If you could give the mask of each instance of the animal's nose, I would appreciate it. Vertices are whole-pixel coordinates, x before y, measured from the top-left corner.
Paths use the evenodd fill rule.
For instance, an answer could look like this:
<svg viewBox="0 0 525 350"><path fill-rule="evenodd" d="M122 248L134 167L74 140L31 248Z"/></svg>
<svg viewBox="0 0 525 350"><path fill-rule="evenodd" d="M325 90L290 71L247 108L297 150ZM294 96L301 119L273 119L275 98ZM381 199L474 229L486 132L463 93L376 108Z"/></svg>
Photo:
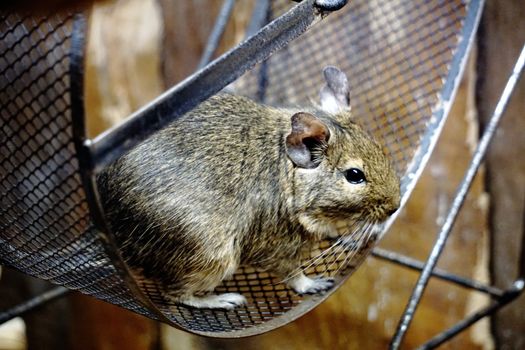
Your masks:
<svg viewBox="0 0 525 350"><path fill-rule="evenodd" d="M386 213L390 216L392 215L399 209L400 205L400 197L398 196L394 198L392 198L388 201Z"/></svg>
<svg viewBox="0 0 525 350"><path fill-rule="evenodd" d="M398 208L396 206L395 208L391 208L387 210L388 217L389 216L390 216L394 214L396 212Z"/></svg>

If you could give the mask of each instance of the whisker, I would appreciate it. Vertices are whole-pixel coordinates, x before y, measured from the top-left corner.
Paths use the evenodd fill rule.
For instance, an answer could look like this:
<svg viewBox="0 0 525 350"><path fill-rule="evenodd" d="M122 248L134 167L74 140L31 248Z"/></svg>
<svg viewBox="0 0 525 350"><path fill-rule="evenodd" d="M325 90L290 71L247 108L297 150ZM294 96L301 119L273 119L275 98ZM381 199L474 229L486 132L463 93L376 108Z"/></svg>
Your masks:
<svg viewBox="0 0 525 350"><path fill-rule="evenodd" d="M348 226L349 233L344 236L337 239L334 243L317 255L309 259L291 274L277 283L284 283L305 272L312 267L316 267L330 256L334 256L334 260L330 264L325 266L322 275L330 274L330 269L341 260L343 261L337 268L334 273L334 275L338 274L345 266L361 253L362 247L366 245L372 236L374 231L373 228L378 222L366 220L364 217L363 220L358 219Z"/></svg>
<svg viewBox="0 0 525 350"><path fill-rule="evenodd" d="M339 243L342 243L342 240L338 239L336 242L329 247L323 250L322 253L313 258L312 258L309 260L304 264L302 265L309 264L309 265L304 268L300 268L304 271L309 268L313 266L317 261L325 255L330 252L330 250L334 249L336 247L342 245Z"/></svg>
<svg viewBox="0 0 525 350"><path fill-rule="evenodd" d="M351 247L346 247L350 248L349 257L349 259L353 259L360 251L362 246L363 246L363 242L365 242L368 240L371 229L373 224L368 221L366 221L361 224L359 235L351 242Z"/></svg>
<svg viewBox="0 0 525 350"><path fill-rule="evenodd" d="M319 254L308 260L305 264L310 264L303 268L302 266L295 270L298 272L296 272L282 280L278 282L277 283L277 284L286 282L287 281L299 275L304 272L308 269L310 268L325 255L327 254L333 249L338 246L342 246L339 244L342 242L339 238L336 242L329 247L324 250Z"/></svg>
<svg viewBox="0 0 525 350"><path fill-rule="evenodd" d="M345 258L342 264L340 264L336 271L335 270L334 276L338 274L341 269L342 271L342 268L346 266L346 264L349 259L351 260L352 255L351 254L347 254L345 257Z"/></svg>
<svg viewBox="0 0 525 350"><path fill-rule="evenodd" d="M354 225L352 225L354 229L350 236L354 236L353 240L358 242L362 239L363 233L363 228L365 224L363 222L359 222ZM330 265L326 267L323 273L324 274L326 274L331 269L334 264L338 262L343 254L347 253L345 260L346 261L349 255L351 256L353 252L348 252L347 245L343 244L343 248L337 257ZM341 268L339 266L336 272Z"/></svg>
<svg viewBox="0 0 525 350"><path fill-rule="evenodd" d="M322 274L322 275L326 274L328 270L332 267L333 264L337 262L344 253L346 249L343 238L339 238L337 242L339 245L332 253L331 251L331 255L337 255L337 256L333 262L328 266L326 266ZM349 235L353 235L353 234L358 231L357 227L361 226L361 222L353 222L348 228L348 229L353 232ZM318 263L320 259L317 259L307 267L302 270L305 271L316 263ZM323 257L327 258L327 255ZM317 267L317 265L314 266Z"/></svg>
<svg viewBox="0 0 525 350"><path fill-rule="evenodd" d="M369 241L374 233L374 226L378 223L374 221L371 221L368 226L366 231L366 235L363 240L362 244L360 244L360 248L361 248L368 244ZM361 250L359 250L359 253L361 253Z"/></svg>
<svg viewBox="0 0 525 350"><path fill-rule="evenodd" d="M361 242L367 242L370 238L371 234L373 230L372 229L374 224L373 222L368 224L364 230L364 233L363 238L360 238L360 243L356 246L358 246L357 250L354 251L350 253L346 256L344 261L339 267L335 274L338 274L342 269L346 267L347 262L351 262L358 253L359 252L359 248L362 246Z"/></svg>
<svg viewBox="0 0 525 350"><path fill-rule="evenodd" d="M340 246L341 248L341 250L337 256L334 260L329 266L325 267L325 268L322 274L324 276L325 274L329 274L329 271L333 265L338 262L340 258L346 251L346 250L344 246Z"/></svg>
<svg viewBox="0 0 525 350"><path fill-rule="evenodd" d="M349 260L353 260L356 256L360 254L362 250L362 247L367 243L370 238L373 231L374 222L367 222L365 226L363 228L363 233L360 238L356 245L356 249L351 253L353 254L349 254Z"/></svg>

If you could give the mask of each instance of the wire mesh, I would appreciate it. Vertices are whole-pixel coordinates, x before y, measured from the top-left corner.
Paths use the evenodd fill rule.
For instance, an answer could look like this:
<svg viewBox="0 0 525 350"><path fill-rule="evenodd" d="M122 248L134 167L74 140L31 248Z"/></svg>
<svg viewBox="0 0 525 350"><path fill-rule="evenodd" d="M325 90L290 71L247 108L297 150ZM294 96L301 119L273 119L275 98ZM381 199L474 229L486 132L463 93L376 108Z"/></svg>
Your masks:
<svg viewBox="0 0 525 350"><path fill-rule="evenodd" d="M425 132L434 108L439 100L439 96L455 48L459 40L458 36L466 13L466 4L462 1L428 1L422 4L411 4L400 1L352 1L342 10L281 51L273 55L267 62L266 86L260 87L260 68L238 85L238 91L272 105L308 104L311 99L317 100L318 89L323 83L321 71L325 65L335 65L347 73L351 85L351 103L355 120L369 130L385 147L400 174L405 174ZM281 13L283 4L274 2L275 12ZM403 190L410 180L405 177Z"/></svg>
<svg viewBox="0 0 525 350"><path fill-rule="evenodd" d="M106 253L103 242L90 221L85 191L82 187L72 130L69 57L72 17L43 20L26 19L10 15L0 17L0 70L5 78L0 79L0 113L2 120L0 139L0 186L2 202L0 218L0 258L3 263L27 273L83 292L156 319L155 311L144 307L123 280ZM271 105L303 105L316 98L318 89L322 84L321 69L327 65L336 65L346 72L350 79L352 107L355 119L373 134L385 147L402 179L402 192L406 200L422 162L417 153L428 152L429 128L437 126L434 112L442 101L440 95L461 35L469 4L458 0L411 3L398 0L386 2L358 0L353 1L238 80L233 87L248 96ZM247 306L228 311L189 308L172 302L160 287L138 275L134 276L143 293L176 325L193 332L221 337L242 336L260 333L287 323L312 308L328 296L299 296L269 273L245 266L240 268L230 280L225 281L214 292L239 292L248 299ZM356 252L351 249L326 254L313 266L308 266L307 274L334 276L337 284L342 283L359 265L374 245L377 237L373 237ZM272 1L270 17L275 18L293 5L287 1ZM331 242L321 242L305 260L319 256Z"/></svg>
<svg viewBox="0 0 525 350"><path fill-rule="evenodd" d="M469 6L461 1L431 1L416 4L399 1L352 1L344 8L316 26L246 74L232 85L234 90L260 102L277 106L305 106L317 99L318 89L323 85L322 68L328 65L336 65L348 74L351 87L351 104L356 121L370 131L385 147L402 179L402 190L404 197L408 196L421 163L415 164L415 153L430 150L421 147L423 142L429 143L429 127L436 128L434 111L441 102L441 94L456 47L461 39L460 33ZM286 324L316 305L327 296L300 296L271 274L248 267L241 267L231 279L223 282L213 293L235 292L247 297L248 305L228 311L196 309L173 303L158 286L138 276L139 284L165 315L184 328L198 333L222 337L256 334ZM338 284L343 282L360 264L375 244L377 237L373 237L357 251L336 249L317 259L333 242L324 241L305 258L306 275L334 277ZM274 18L285 12L291 5L286 1L272 1L269 18ZM308 263L312 258L318 261L312 266Z"/></svg>
<svg viewBox="0 0 525 350"><path fill-rule="evenodd" d="M23 17L19 15L0 15L0 142L0 255L1 263L26 273L102 299L151 317L155 316L135 300L104 251L104 247L90 220L89 212L79 172L79 167L73 140L70 83L70 53L73 16L44 18Z"/></svg>

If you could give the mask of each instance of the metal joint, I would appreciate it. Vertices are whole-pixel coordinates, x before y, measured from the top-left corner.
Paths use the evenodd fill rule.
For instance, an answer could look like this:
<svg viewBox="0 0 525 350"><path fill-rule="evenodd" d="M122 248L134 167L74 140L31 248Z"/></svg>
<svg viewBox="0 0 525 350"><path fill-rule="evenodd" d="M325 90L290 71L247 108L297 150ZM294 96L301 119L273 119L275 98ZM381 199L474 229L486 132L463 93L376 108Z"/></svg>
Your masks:
<svg viewBox="0 0 525 350"><path fill-rule="evenodd" d="M330 11L330 12L339 10L340 9L345 6L348 2L348 0L316 0L315 5L318 8L323 11Z"/></svg>

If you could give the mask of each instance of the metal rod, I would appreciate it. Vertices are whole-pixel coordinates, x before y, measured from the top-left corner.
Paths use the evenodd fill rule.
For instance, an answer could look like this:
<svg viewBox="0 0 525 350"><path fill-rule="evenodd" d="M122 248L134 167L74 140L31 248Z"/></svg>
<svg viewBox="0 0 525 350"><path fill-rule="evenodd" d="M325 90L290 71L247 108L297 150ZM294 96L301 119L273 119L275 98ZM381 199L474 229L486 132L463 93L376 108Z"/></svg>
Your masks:
<svg viewBox="0 0 525 350"><path fill-rule="evenodd" d="M252 36L264 26L268 23L268 15L267 17L268 12L271 8L270 0L257 0L254 6L250 22L246 31L246 37Z"/></svg>
<svg viewBox="0 0 525 350"><path fill-rule="evenodd" d="M211 60L212 57L216 50L224 32L232 12L235 4L235 0L224 0L223 4L217 18L211 33L209 37L204 51L197 69L200 69L207 65Z"/></svg>
<svg viewBox="0 0 525 350"><path fill-rule="evenodd" d="M524 205L523 215L523 219L521 227L522 227L521 236L521 253L519 259L520 259L518 263L520 264L518 267L518 279L520 279L525 280L525 207Z"/></svg>
<svg viewBox="0 0 525 350"><path fill-rule="evenodd" d="M106 253L115 268L115 272L122 280L139 305L150 311L163 322L170 322L156 307L139 287L120 254L116 242L107 225L100 200L95 177L92 167L90 150L83 146L87 138L85 128L84 101L84 63L85 37L87 22L84 14L80 13L75 16L71 37L70 60L70 87L71 109L73 139L80 168L80 174L86 199L88 203L90 216L93 222L98 229L99 241L103 246Z"/></svg>
<svg viewBox="0 0 525 350"><path fill-rule="evenodd" d="M432 271L432 276L448 282L450 282L460 286L478 291L489 295L495 298L502 298L505 292L498 288L492 286L488 286L480 282L456 275L437 268ZM376 247L372 252L372 256L382 260L388 261L417 271L422 271L424 264L423 262L397 253L379 248Z"/></svg>
<svg viewBox="0 0 525 350"><path fill-rule="evenodd" d="M268 87L268 60L265 60L260 63L259 68L257 76L257 87L256 100L261 102L265 101L266 92ZM268 2L264 12L264 23L269 22L272 16L272 7Z"/></svg>
<svg viewBox="0 0 525 350"><path fill-rule="evenodd" d="M525 60L525 46L524 46L516 63L512 73L505 87L492 116L486 128L474 154L469 167L458 189L447 216L432 250L413 291L390 345L390 349L398 349L413 318L416 309L427 285L432 272L443 249L455 221L458 213L461 208L470 187L497 127L502 115L506 108L512 93L522 72Z"/></svg>
<svg viewBox="0 0 525 350"><path fill-rule="evenodd" d="M316 0L316 6L317 6L324 11L335 11L340 9L347 4L348 0Z"/></svg>
<svg viewBox="0 0 525 350"><path fill-rule="evenodd" d="M42 306L47 303L57 299L67 294L70 290L64 287L56 287L25 301L0 313L0 325L16 317L20 316L36 309L37 308Z"/></svg>
<svg viewBox="0 0 525 350"><path fill-rule="evenodd" d="M256 34L169 90L150 103L139 110L122 123L98 136L93 140L86 140L84 147L88 148L92 156L91 165L96 172L113 161L147 137L184 114L209 97L219 91L257 63L267 58L273 52L279 49L304 32L312 25L321 20L324 16L313 0L304 0L289 11L264 27Z"/></svg>
<svg viewBox="0 0 525 350"><path fill-rule="evenodd" d="M517 280L514 284L512 289L508 291L506 295L501 299L467 317L448 329L439 334L419 347L418 349L432 349L437 347L455 336L481 319L495 312L515 299L522 294L525 284L524 280Z"/></svg>

